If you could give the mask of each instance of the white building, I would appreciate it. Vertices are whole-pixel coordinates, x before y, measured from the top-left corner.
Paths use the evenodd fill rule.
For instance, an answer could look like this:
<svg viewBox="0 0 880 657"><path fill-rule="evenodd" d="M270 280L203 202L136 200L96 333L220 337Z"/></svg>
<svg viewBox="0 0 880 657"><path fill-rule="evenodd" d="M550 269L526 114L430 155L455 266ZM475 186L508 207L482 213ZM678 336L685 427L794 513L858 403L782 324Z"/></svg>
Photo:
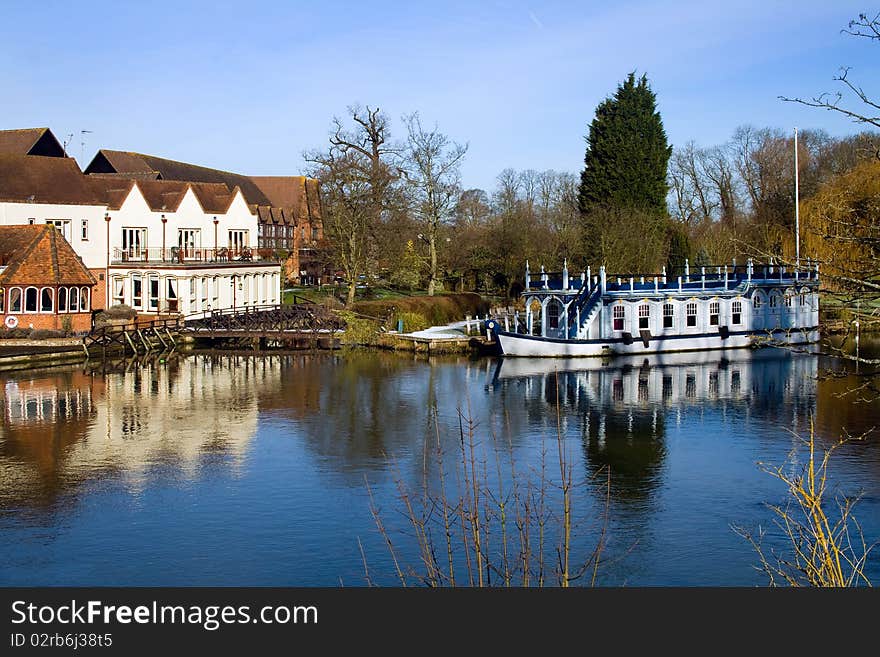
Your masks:
<svg viewBox="0 0 880 657"><path fill-rule="evenodd" d="M59 229L98 281L92 300L94 310L123 302L143 314L178 313L185 315L241 306L276 304L281 302L281 265L276 250L257 249L258 219L237 188L231 191L223 184L84 176L72 158L0 153L0 225L53 224Z"/></svg>

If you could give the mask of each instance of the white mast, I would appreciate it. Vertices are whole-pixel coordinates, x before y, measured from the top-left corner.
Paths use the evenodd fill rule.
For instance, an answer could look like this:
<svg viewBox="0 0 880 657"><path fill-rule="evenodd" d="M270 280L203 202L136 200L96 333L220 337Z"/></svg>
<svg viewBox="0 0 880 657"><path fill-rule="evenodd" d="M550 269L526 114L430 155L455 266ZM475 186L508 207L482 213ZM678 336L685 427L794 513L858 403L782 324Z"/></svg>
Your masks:
<svg viewBox="0 0 880 657"><path fill-rule="evenodd" d="M800 255L799 230L799 200L798 177L798 141L797 137L798 133L796 126L794 129L794 179L795 201L795 217L796 239L796 269L799 268Z"/></svg>

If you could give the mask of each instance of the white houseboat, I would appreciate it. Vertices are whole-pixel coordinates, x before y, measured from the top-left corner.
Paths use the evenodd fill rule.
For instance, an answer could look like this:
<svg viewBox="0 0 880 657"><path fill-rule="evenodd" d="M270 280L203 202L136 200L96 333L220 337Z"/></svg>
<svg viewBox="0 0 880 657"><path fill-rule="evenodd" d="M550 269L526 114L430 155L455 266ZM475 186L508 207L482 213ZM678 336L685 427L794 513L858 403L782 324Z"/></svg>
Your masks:
<svg viewBox="0 0 880 657"><path fill-rule="evenodd" d="M693 273L686 260L683 275L673 279L664 272L655 276L607 276L603 266L594 277L589 268L578 276L571 277L566 263L561 273L532 274L526 262L524 299L525 315L506 320L490 319L485 326L492 332L504 355L534 357L574 357L677 352L742 348L766 344L783 345L806 344L818 341L818 303L819 265L789 269L774 264L756 265L750 260L744 265L703 267Z"/></svg>

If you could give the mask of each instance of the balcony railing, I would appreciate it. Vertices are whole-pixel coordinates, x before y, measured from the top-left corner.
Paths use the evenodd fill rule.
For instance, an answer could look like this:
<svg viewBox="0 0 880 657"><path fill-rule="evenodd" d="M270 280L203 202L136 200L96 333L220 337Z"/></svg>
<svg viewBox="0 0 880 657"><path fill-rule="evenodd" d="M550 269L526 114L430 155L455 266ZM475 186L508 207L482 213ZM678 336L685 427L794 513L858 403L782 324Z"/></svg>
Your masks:
<svg viewBox="0 0 880 657"><path fill-rule="evenodd" d="M117 247L113 251L113 263L156 263L201 265L207 263L279 262L285 254L274 249L265 249L245 247L239 248L222 247L218 248L192 248L175 246L167 248L155 247L136 248L132 247L123 249Z"/></svg>

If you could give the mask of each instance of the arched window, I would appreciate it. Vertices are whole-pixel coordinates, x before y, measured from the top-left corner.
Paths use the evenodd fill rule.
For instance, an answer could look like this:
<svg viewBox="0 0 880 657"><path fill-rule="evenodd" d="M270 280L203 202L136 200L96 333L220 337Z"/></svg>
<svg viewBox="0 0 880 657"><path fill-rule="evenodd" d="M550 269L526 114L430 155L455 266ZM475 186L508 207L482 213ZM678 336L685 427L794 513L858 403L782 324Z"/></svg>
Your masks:
<svg viewBox="0 0 880 657"><path fill-rule="evenodd" d="M50 288L42 288L40 294L40 312L45 313L50 313L54 311L54 291Z"/></svg>
<svg viewBox="0 0 880 657"><path fill-rule="evenodd" d="M90 289L87 287L82 287L80 291L80 308L81 312L88 312L90 308L89 306L90 298Z"/></svg>
<svg viewBox="0 0 880 657"><path fill-rule="evenodd" d="M79 299L78 288L72 286L69 290L69 312L76 313L74 312L79 312Z"/></svg>
<svg viewBox="0 0 880 657"><path fill-rule="evenodd" d="M794 291L790 290L786 290L784 297L784 303L785 307L792 308L793 304Z"/></svg>
<svg viewBox="0 0 880 657"><path fill-rule="evenodd" d="M770 294L769 299L769 304L768 304L770 308L774 308L778 307L779 303L779 296L780 296L778 292L775 291Z"/></svg>
<svg viewBox="0 0 880 657"><path fill-rule="evenodd" d="M28 287L25 291L25 313L36 313L38 305L38 291L36 287Z"/></svg>
<svg viewBox="0 0 880 657"><path fill-rule="evenodd" d="M760 310L764 304L764 300L763 296L760 292L756 292L753 297L753 308L756 310Z"/></svg>
<svg viewBox="0 0 880 657"><path fill-rule="evenodd" d="M561 307L558 301L551 299L547 306L547 316L548 328L553 329L559 329L559 324Z"/></svg>
<svg viewBox="0 0 880 657"><path fill-rule="evenodd" d="M805 307L808 303L808 296L810 292L808 288L803 288L800 292L800 305Z"/></svg>
<svg viewBox="0 0 880 657"><path fill-rule="evenodd" d="M20 313L22 309L22 292L21 288L16 287L9 290L9 313Z"/></svg>
<svg viewBox="0 0 880 657"><path fill-rule="evenodd" d="M3 313L5 310L5 288L0 288L0 313Z"/></svg>
<svg viewBox="0 0 880 657"><path fill-rule="evenodd" d="M66 313L68 310L68 299L67 288L61 287L58 291L58 313Z"/></svg>

